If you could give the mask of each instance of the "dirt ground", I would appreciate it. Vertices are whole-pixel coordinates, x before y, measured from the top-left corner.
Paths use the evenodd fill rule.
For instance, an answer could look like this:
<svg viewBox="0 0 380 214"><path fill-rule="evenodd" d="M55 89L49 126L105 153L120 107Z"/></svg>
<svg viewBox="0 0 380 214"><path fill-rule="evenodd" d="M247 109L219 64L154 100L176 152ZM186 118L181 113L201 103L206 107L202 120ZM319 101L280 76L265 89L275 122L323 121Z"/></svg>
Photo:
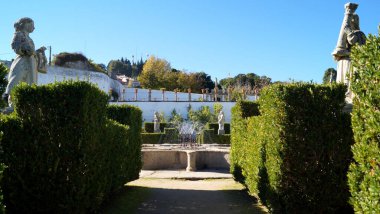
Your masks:
<svg viewBox="0 0 380 214"><path fill-rule="evenodd" d="M159 214L174 213L193 213L200 214L204 213L211 214L237 213L241 214L248 213L266 213L265 208L261 207L258 203L243 190L244 188L241 184L237 183L232 179L218 179L190 180L168 179L163 179L141 178L141 179L128 183L127 188L143 188L143 190L146 194L138 203L135 213L142 214L151 214L155 213Z"/></svg>

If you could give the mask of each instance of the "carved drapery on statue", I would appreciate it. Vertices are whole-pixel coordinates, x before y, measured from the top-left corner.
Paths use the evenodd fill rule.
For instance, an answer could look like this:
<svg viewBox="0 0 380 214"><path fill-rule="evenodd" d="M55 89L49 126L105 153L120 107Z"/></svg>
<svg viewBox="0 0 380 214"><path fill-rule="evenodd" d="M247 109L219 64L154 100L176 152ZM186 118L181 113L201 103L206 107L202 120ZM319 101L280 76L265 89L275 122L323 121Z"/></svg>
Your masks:
<svg viewBox="0 0 380 214"><path fill-rule="evenodd" d="M34 23L32 19L26 17L18 20L14 25L15 31L11 46L16 53L16 57L12 63L8 77L8 84L2 98L11 106L10 92L15 86L21 82L25 82L30 85L37 82L37 71L46 72L46 64L47 60L44 51L47 49L44 47L40 48L36 52L35 47L33 40L28 35L34 31Z"/></svg>
<svg viewBox="0 0 380 214"><path fill-rule="evenodd" d="M352 46L356 44L362 45L365 44L366 38L365 34L360 30L359 21L359 16L355 12L358 7L358 4L352 3L346 3L345 6L345 13L341 28L338 39L336 47L332 54L335 61L337 61L337 75L336 82L345 84L348 86L348 90L346 94L346 101L350 103L352 102L353 94L349 87L350 87L349 78L351 66L350 54Z"/></svg>

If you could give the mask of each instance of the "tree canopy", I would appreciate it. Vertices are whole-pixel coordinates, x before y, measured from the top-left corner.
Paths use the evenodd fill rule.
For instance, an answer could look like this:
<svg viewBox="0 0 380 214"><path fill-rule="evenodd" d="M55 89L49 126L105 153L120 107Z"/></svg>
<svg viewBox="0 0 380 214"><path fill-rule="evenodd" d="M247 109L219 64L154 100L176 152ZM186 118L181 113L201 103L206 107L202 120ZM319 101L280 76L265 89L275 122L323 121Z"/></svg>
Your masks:
<svg viewBox="0 0 380 214"><path fill-rule="evenodd" d="M155 56L151 56L146 62L143 67L142 72L138 78L141 85L145 88L157 89L164 88L167 90L173 90L177 89L181 91L186 91L190 89L194 92L199 92L200 94L201 89L208 88L210 89L214 87L214 82L212 81L210 76L203 72L193 72L188 73L183 71L171 68L171 64L164 59L156 58Z"/></svg>
<svg viewBox="0 0 380 214"><path fill-rule="evenodd" d="M325 70L323 78L323 83L326 84L332 82L330 81L335 82L336 82L337 72L334 68L327 68L329 69Z"/></svg>

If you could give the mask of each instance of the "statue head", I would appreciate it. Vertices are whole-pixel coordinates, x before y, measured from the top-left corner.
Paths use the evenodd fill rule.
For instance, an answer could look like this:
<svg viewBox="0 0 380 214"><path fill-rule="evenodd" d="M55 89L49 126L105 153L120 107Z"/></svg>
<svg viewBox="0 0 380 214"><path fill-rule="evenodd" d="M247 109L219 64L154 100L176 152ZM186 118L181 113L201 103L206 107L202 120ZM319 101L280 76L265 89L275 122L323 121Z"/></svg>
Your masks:
<svg viewBox="0 0 380 214"><path fill-rule="evenodd" d="M351 2L345 4L345 8L346 14L354 14L357 8L358 8L358 4L354 3L349 3Z"/></svg>
<svg viewBox="0 0 380 214"><path fill-rule="evenodd" d="M32 19L27 17L25 17L20 19L14 24L14 27L17 32L18 31L26 31L30 33L34 31L34 23Z"/></svg>

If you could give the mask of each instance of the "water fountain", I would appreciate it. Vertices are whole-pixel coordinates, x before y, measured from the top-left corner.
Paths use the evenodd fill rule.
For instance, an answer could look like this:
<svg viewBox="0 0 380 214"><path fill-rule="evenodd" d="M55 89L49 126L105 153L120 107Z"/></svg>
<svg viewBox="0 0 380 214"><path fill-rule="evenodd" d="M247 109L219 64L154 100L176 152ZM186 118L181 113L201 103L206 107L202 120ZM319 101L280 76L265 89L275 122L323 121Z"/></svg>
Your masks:
<svg viewBox="0 0 380 214"><path fill-rule="evenodd" d="M143 163L144 161L143 169L148 170L171 169L186 169L186 171L196 171L197 169L208 168L212 168L229 169L229 145L207 144L200 144L200 137L205 127L204 124L187 121L182 122L172 123L169 128L165 128L165 137L159 140L164 144L147 145L143 145Z"/></svg>

